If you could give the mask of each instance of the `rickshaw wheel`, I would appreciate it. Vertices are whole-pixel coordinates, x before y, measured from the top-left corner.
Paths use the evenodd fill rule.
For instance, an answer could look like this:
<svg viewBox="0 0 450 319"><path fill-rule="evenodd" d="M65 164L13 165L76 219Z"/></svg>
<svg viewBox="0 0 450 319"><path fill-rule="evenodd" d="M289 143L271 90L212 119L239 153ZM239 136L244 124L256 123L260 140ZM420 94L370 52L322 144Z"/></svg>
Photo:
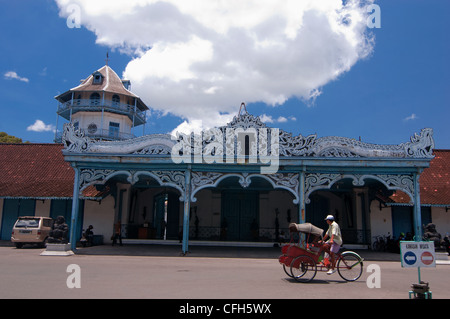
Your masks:
<svg viewBox="0 0 450 319"><path fill-rule="evenodd" d="M283 269L286 274L290 277L293 277L290 271L290 267L289 269L286 267L287 266L283 264Z"/></svg>
<svg viewBox="0 0 450 319"><path fill-rule="evenodd" d="M362 274L363 270L363 261L359 255L351 251L347 251L342 253L341 257L337 263L337 269L339 274L344 280L349 281L355 281L359 279Z"/></svg>
<svg viewBox="0 0 450 319"><path fill-rule="evenodd" d="M311 281L315 276L317 272L317 267L315 261L310 257L306 255L300 255L294 259L291 263L290 269L292 276L296 281L305 283Z"/></svg>

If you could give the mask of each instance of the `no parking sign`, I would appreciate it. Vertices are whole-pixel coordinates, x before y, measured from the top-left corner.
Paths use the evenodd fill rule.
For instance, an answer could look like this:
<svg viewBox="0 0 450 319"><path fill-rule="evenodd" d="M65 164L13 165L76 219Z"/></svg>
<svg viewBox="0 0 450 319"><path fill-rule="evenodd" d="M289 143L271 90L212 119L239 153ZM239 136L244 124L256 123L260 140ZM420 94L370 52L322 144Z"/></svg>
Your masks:
<svg viewBox="0 0 450 319"><path fill-rule="evenodd" d="M435 253L434 242L422 242L404 241L400 241L401 255L401 261L402 267L408 268L427 267L436 267L435 258Z"/></svg>

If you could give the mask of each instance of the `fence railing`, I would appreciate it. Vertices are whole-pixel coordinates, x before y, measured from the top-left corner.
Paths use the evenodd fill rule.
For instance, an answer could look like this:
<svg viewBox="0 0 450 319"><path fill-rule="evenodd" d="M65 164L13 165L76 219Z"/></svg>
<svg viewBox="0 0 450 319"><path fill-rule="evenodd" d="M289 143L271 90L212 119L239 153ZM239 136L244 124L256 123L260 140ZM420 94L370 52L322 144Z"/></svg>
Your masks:
<svg viewBox="0 0 450 319"><path fill-rule="evenodd" d="M89 131L85 129L77 129L80 131L85 133L85 136L88 136L93 139L114 140L125 140L130 139L135 137L135 135L128 133L114 131L103 129L99 129L94 133L87 132ZM63 132L57 132L55 138L55 143L61 143L62 141L62 136Z"/></svg>
<svg viewBox="0 0 450 319"><path fill-rule="evenodd" d="M291 238L290 233L288 228L260 228L257 230L252 231L250 230L244 234L246 238L245 241L272 242L289 242ZM206 226L191 226L189 229L189 240L196 240L221 241L231 240L228 235L229 235L225 230L220 227ZM342 229L341 232L344 240L344 244L366 244L370 243L370 231L357 229ZM156 229L153 229L153 231L149 231L148 234L154 234L144 239L161 239L156 237ZM128 233L131 235L130 239L137 239L137 233L132 231ZM124 233L127 234L126 229L138 227L130 224L131 227L124 225ZM179 230L180 240L183 228L180 225ZM294 235L294 241L298 241L298 235Z"/></svg>
<svg viewBox="0 0 450 319"><path fill-rule="evenodd" d="M125 103L117 102L109 100L95 99L74 99L68 101L64 103L59 103L57 113L60 114L68 111L71 109L83 110L83 109L92 111L93 108L103 109L107 111L118 112L129 115L134 116L140 121L145 122L145 112L138 109L133 105Z"/></svg>

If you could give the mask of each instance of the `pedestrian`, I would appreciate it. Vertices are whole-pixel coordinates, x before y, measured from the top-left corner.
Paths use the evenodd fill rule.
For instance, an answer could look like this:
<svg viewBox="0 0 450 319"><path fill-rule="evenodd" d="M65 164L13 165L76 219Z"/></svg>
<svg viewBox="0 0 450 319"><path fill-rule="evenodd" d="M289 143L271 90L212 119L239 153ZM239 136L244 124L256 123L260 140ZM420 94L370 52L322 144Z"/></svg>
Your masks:
<svg viewBox="0 0 450 319"><path fill-rule="evenodd" d="M336 272L335 267L335 254L338 253L343 242L341 233L339 225L336 223L333 215L328 215L325 219L329 227L322 241L329 239L326 243L330 245L330 268L327 274L330 275Z"/></svg>
<svg viewBox="0 0 450 319"><path fill-rule="evenodd" d="M121 222L119 219L114 225L114 232L112 246L113 246L117 243L117 239L119 239L119 243L121 247L122 245L121 228Z"/></svg>
<svg viewBox="0 0 450 319"><path fill-rule="evenodd" d="M93 226L91 225L89 225L85 232L85 237L88 245L91 246L93 245L93 241L94 235L93 230L92 232Z"/></svg>

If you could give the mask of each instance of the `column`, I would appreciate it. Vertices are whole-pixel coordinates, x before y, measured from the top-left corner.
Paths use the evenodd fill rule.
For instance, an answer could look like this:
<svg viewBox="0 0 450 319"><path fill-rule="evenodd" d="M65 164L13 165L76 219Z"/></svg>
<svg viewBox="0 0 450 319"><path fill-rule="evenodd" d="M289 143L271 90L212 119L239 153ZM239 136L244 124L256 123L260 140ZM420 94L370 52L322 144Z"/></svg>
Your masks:
<svg viewBox="0 0 450 319"><path fill-rule="evenodd" d="M300 172L299 177L299 222L300 224L305 223L306 214L305 207L305 173L304 169Z"/></svg>
<svg viewBox="0 0 450 319"><path fill-rule="evenodd" d="M191 171L192 170L188 169L185 172L185 186L184 203L184 207L183 230L183 234L182 251L184 255L188 252L189 230L189 216L190 212L191 190Z"/></svg>
<svg viewBox="0 0 450 319"><path fill-rule="evenodd" d="M415 173L413 177L414 181L414 210L413 214L414 218L414 228L415 240L418 241L422 240L422 225L421 212L420 191L420 182L419 184L420 173Z"/></svg>
<svg viewBox="0 0 450 319"><path fill-rule="evenodd" d="M69 241L71 246L71 250L74 251L76 250L76 234L78 217L79 209L79 187L80 169L76 167L74 167L75 172L74 185L73 193L72 206L71 223L70 232L70 236Z"/></svg>

